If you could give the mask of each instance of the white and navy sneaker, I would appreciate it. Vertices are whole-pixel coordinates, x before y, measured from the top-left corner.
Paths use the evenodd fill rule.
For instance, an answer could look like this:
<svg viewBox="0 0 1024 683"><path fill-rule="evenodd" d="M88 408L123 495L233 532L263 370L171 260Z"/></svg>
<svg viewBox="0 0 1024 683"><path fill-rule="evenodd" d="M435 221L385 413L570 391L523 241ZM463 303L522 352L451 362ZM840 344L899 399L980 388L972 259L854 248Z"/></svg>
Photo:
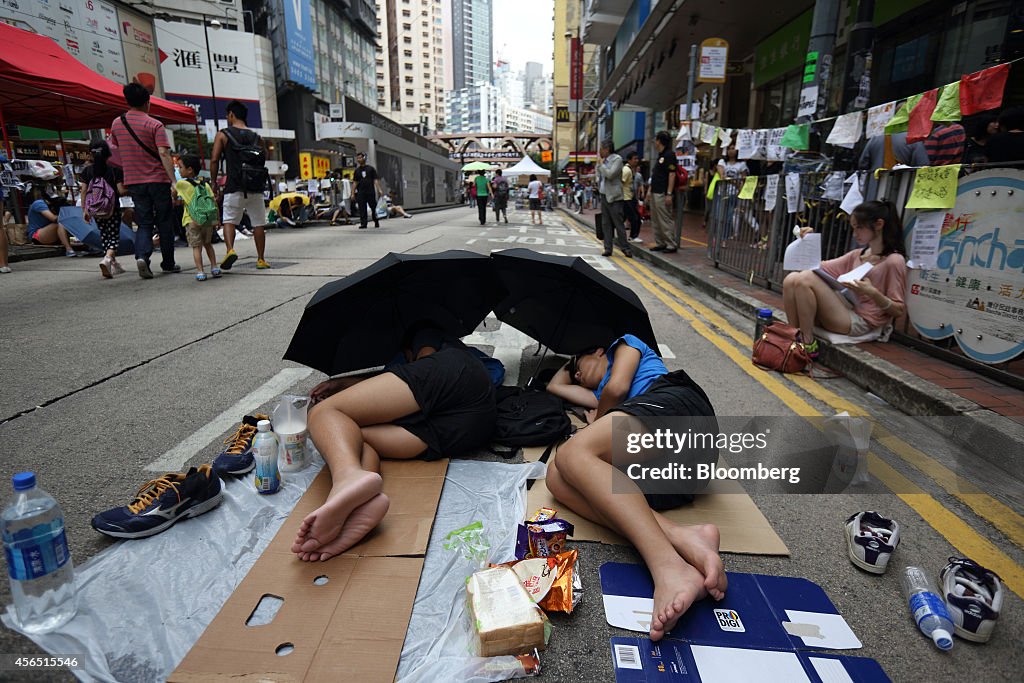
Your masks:
<svg viewBox="0 0 1024 683"><path fill-rule="evenodd" d="M213 463L213 469L220 477L239 476L255 469L255 461L252 451L252 443L257 431L256 427L259 421L271 419L268 415L262 414L244 415L236 432L225 440L226 447L215 459Z"/></svg>
<svg viewBox="0 0 1024 683"><path fill-rule="evenodd" d="M940 573L940 580L946 605L954 625L956 635L973 642L984 643L990 639L1000 613L1003 600L1002 583L998 575L967 558L950 557L949 562Z"/></svg>
<svg viewBox="0 0 1024 683"><path fill-rule="evenodd" d="M95 515L91 523L95 530L105 535L117 538L132 539L148 537L164 531L180 520L197 516L211 510L221 503L223 496L220 478L214 474L210 465L204 464L185 473L169 473L151 481L142 487L129 505L112 509Z"/></svg>
<svg viewBox="0 0 1024 683"><path fill-rule="evenodd" d="M883 517L874 511L866 511L854 515L847 519L845 527L849 558L858 567L874 574L883 574L886 570L888 563L900 540L899 525L893 520Z"/></svg>

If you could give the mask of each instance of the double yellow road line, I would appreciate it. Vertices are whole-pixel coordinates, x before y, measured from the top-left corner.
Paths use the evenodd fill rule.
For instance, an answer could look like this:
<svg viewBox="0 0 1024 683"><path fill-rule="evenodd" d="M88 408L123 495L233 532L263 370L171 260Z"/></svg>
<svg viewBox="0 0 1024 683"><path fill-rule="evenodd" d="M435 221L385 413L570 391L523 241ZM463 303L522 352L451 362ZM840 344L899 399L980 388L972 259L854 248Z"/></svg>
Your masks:
<svg viewBox="0 0 1024 683"><path fill-rule="evenodd" d="M614 257L615 264L680 317L688 321L695 331L710 342L743 371L778 398L798 416L823 416L822 412L793 390L794 385L836 412L847 411L851 416L871 418L869 412L836 394L818 382L806 376L780 375L759 370L750 362L751 333L738 329L718 314L664 279L636 260ZM1000 575L1007 587L1024 598L1024 568L958 516L874 453L869 453L869 471L900 498L961 553ZM890 432L873 420L872 438L968 507L978 516L991 524L1015 545L1024 549L1024 518L1008 506ZM594 236L576 229L591 240Z"/></svg>

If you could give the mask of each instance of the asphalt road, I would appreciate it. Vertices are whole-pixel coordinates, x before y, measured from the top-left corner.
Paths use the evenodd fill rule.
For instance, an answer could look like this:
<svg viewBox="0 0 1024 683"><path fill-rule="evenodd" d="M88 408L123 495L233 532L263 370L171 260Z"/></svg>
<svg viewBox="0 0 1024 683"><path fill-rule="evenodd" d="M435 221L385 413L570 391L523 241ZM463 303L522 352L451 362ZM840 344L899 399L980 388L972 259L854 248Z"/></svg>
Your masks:
<svg viewBox="0 0 1024 683"><path fill-rule="evenodd" d="M727 570L805 577L821 584L864 645L855 655L876 658L895 681L1017 680L1024 665L1024 611L1020 597L1008 590L996 636L984 647L958 640L952 653L941 653L914 628L900 592L896 569L904 563L920 564L935 576L950 555L983 551L1021 592L1024 486L988 464L964 455L933 430L879 402L845 379L827 382L827 397L786 380L770 382L747 371L748 342L728 333L731 326L749 335L753 324L663 273L646 274L632 262L600 257L600 247L559 216L547 214L544 227L529 225L527 211L512 211L512 224L479 226L473 209L459 208L383 222L381 230L322 226L269 234L268 257L275 268L257 272L252 241L239 243L240 261L225 278L197 283L188 250L177 250L185 273L143 281L131 272L112 281L100 280L96 259L51 259L15 264L15 274L0 276L0 421L0 483L22 469L36 471L41 485L62 503L74 560L79 564L111 545L88 526L94 512L124 503L153 474L144 468L186 442L187 465L211 461L226 434L195 436L196 430L295 364L280 360L306 300L322 284L366 266L388 251L426 253L463 247L482 252L516 246L583 256L607 274L637 291L647 306L670 369L683 367L707 390L720 416L786 416L806 407L830 415L839 400L866 411L926 458L914 461L903 446L873 443L873 452L906 489L899 493L824 495L756 494L754 500L792 551L788 558L725 555ZM573 616L552 618L555 629L543 661L543 679L554 681L613 681L609 637L628 634L605 624L597 572L603 561L638 561L631 548L579 543L586 598ZM848 560L841 526L849 514L876 509L901 521L904 539L888 575L875 577L855 569ZM525 379L536 367L535 347L520 341L518 348L499 349L512 374ZM31 642L6 629L0 631L0 653L39 653ZM308 390L321 376L292 374L290 392ZM68 674L33 675L25 680L67 679ZM0 603L11 601L6 582L2 583Z"/></svg>

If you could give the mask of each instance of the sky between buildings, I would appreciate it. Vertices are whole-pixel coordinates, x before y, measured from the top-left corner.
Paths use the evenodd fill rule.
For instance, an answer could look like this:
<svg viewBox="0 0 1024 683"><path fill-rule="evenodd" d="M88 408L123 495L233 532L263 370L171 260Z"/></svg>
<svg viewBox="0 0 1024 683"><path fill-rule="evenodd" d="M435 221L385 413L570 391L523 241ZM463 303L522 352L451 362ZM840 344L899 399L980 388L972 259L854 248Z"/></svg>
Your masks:
<svg viewBox="0 0 1024 683"><path fill-rule="evenodd" d="M510 63L514 71L522 70L528 61L542 63L544 74L550 74L553 70L552 56L553 48L553 0L493 0L494 28L494 60L503 59Z"/></svg>

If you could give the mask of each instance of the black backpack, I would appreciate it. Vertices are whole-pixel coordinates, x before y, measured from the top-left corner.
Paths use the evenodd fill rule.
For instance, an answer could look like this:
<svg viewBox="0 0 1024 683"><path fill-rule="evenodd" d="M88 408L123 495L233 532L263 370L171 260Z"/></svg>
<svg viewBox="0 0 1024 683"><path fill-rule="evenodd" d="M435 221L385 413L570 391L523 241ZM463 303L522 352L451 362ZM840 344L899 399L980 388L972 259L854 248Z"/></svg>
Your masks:
<svg viewBox="0 0 1024 683"><path fill-rule="evenodd" d="M497 409L498 415L492 440L498 444L511 447L545 446L561 441L570 435L572 431L571 423L565 411L564 400L548 392L512 387L499 387L496 391Z"/></svg>
<svg viewBox="0 0 1024 683"><path fill-rule="evenodd" d="M223 131L229 142L228 154L232 157L228 164L228 173L243 192L263 193L269 186L269 172L266 167L266 156L259 135L249 130L233 130L230 126Z"/></svg>

